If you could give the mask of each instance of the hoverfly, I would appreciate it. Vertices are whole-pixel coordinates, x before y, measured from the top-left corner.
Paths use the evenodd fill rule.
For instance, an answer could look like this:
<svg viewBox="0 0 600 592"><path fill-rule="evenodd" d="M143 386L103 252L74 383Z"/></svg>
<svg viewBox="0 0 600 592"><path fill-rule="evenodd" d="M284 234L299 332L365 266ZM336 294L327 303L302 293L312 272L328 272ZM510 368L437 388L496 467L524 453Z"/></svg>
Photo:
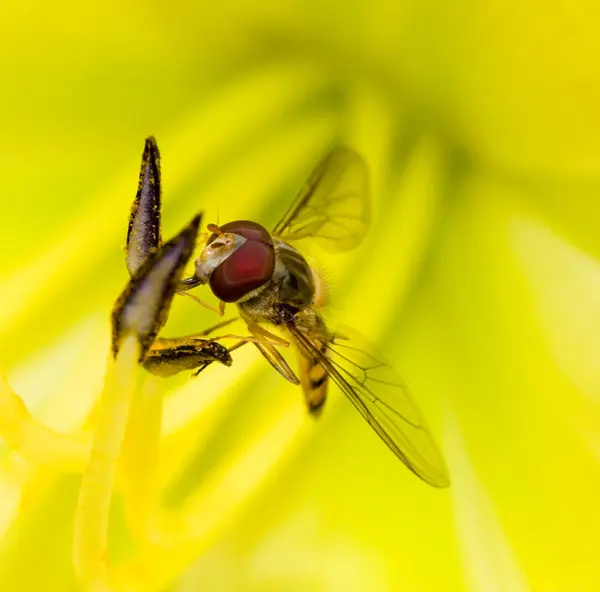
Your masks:
<svg viewBox="0 0 600 592"><path fill-rule="evenodd" d="M252 336L251 340L272 366L290 382L301 385L309 411L315 415L325 403L329 378L334 382L387 445L414 474L433 486L444 487L450 485L447 468L419 412L398 374L375 353L358 342L329 330L320 313L327 301L323 279L292 243L300 239L311 238L330 251L348 251L360 243L368 230L370 217L367 167L363 159L352 149L338 147L319 163L283 218L271 231L254 221L240 220L220 225L208 224L210 235L196 262L194 275L181 283L181 290L188 290L206 283L219 301L222 314L226 303L235 303ZM291 344L295 347L299 363L298 375L291 369L277 348ZM282 329L287 339L282 339L268 330L269 325Z"/></svg>

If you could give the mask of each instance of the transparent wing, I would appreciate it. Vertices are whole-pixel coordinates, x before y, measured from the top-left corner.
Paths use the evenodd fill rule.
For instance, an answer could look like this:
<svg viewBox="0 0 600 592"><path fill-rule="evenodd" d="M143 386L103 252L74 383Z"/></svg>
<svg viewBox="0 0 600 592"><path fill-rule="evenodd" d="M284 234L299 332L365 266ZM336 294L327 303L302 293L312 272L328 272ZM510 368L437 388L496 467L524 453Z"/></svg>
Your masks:
<svg viewBox="0 0 600 592"><path fill-rule="evenodd" d="M337 147L323 160L316 167L284 217L274 228L273 234L285 242L311 237L327 250L335 252L347 251L356 247L364 238L370 223L370 210L367 166L361 156L349 148Z"/></svg>
<svg viewBox="0 0 600 592"><path fill-rule="evenodd" d="M324 354L305 333L291 322L288 326L306 356L318 361L355 407L387 445L414 474L435 487L447 487L450 483L447 467L418 409L412 400L407 388L396 371L368 346L354 338L350 340L335 338L328 343Z"/></svg>

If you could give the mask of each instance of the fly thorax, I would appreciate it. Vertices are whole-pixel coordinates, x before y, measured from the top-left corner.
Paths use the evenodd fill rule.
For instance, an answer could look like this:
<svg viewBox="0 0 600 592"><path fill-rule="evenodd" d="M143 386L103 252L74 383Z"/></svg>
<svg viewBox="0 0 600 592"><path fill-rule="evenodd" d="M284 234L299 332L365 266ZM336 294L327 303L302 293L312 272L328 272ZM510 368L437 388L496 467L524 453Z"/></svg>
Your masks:
<svg viewBox="0 0 600 592"><path fill-rule="evenodd" d="M279 285L279 298L280 302L291 305L300 309L310 306L313 302L315 294L315 285L312 271L307 261L296 249L284 242L278 242L276 252L276 262L275 271L273 279Z"/></svg>

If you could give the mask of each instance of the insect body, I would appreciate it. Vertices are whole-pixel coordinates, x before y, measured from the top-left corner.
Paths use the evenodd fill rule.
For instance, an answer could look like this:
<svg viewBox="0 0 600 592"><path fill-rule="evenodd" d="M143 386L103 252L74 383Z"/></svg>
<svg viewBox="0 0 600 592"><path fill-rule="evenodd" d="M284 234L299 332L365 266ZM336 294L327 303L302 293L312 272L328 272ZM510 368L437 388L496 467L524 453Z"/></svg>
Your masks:
<svg viewBox="0 0 600 592"><path fill-rule="evenodd" d="M348 251L360 243L369 227L369 202L366 164L358 154L346 148L337 148L317 166L287 213L271 232L256 222L244 220L207 226L211 234L195 265L195 274L181 283L183 291L205 283L222 303L235 303L252 336L252 340L271 365L289 381L302 386L309 412L318 413L326 399L328 379L332 379L395 454L417 475L434 486L443 487L449 484L446 466L405 386L395 371L367 346L329 330L319 312L325 303L323 281L291 242L310 237L331 251ZM291 343L296 347L299 361L299 379L277 349ZM269 324L282 328L289 341L282 339L268 330Z"/></svg>
<svg viewBox="0 0 600 592"><path fill-rule="evenodd" d="M311 364L305 354L300 357L302 368L300 381L274 347L276 345L285 345L263 328L265 324L272 324L288 330L293 341L293 328L298 327L317 336L326 337L325 325L315 312L320 303L316 299L316 286L321 280L297 249L285 242L272 237L266 229L254 222L248 221L237 221L226 224L221 227L209 226L215 231L208 239L206 248L196 263L195 277L187 281L187 287L202 283L208 283L213 293L223 302L236 302L240 315L256 339L256 344L269 361L291 382L302 384L310 412L317 412L324 402L326 393L326 376L318 364ZM326 355L326 350L320 345L321 354Z"/></svg>

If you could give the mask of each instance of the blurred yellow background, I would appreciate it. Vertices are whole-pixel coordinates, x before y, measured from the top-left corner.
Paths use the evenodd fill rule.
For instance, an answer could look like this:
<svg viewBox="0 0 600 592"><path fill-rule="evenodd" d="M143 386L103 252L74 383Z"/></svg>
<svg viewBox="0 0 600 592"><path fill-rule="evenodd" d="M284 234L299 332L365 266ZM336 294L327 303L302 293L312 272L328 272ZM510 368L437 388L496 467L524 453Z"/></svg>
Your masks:
<svg viewBox="0 0 600 592"><path fill-rule="evenodd" d="M250 348L237 354L233 368L211 368L197 380L168 379L160 475L162 505L192 537L165 549L152 540L146 549L132 542L117 495L111 525L111 556L123 589L189 591L598 590L600 367L600 70L599 8L594 2L470 2L365 1L120 3L110 0L101 4L32 2L4 7L0 21L0 223L0 364L32 412L54 428L70 432L82 425L100 390L108 348L110 308L127 280L122 249L145 136L155 134L162 154L165 236L173 235L200 208L208 221L252 218L270 227L283 213L314 164L332 143L345 142L364 154L372 174L374 222L363 247L344 257L310 251L331 283L332 317L377 341L404 376L446 455L453 481L450 490L433 490L406 472L335 388L318 423L305 416L300 390L287 384ZM0 456L0 590L79 590L71 564L74 509L80 475L33 467L5 445ZM189 299L175 304L166 334L200 331L215 319Z"/></svg>

